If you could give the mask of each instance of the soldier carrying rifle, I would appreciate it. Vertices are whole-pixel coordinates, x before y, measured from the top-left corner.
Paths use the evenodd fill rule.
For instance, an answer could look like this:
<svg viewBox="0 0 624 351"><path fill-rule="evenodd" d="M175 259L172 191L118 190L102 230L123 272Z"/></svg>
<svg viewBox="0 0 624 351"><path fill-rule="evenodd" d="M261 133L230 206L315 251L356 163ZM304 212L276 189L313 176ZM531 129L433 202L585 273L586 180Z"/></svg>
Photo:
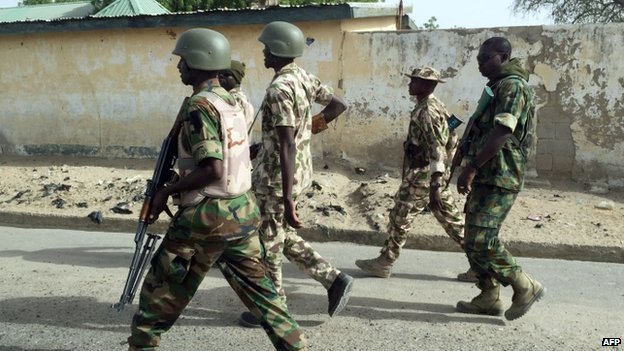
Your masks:
<svg viewBox="0 0 624 351"><path fill-rule="evenodd" d="M139 307L132 321L128 350L155 350L159 346L161 335L171 328L194 295L206 274L215 262L230 285L245 305L260 322L277 350L306 350L307 343L303 332L292 317L268 275L263 260L263 249L256 231L261 220L259 211L251 191L251 166L244 113L231 95L219 85L218 72L231 68L230 44L224 36L213 30L197 28L186 31L178 38L173 54L180 56L178 67L183 84L193 87L193 94L184 105L180 116L181 128L176 140L180 179L158 190L152 198L148 222L153 223L165 208L168 197L176 193L180 193L180 205L159 248L155 254L140 293Z"/></svg>
<svg viewBox="0 0 624 351"><path fill-rule="evenodd" d="M526 162L532 142L535 108L533 89L528 85L529 73L523 68L519 59L511 57L512 48L508 40L501 37L492 37L483 42L476 57L480 73L489 80L479 106L485 105L484 109L473 115L473 127L467 130L469 143L464 153L455 158L458 164L465 157L467 162L457 181L457 189L460 194L467 194L465 209L466 217L464 249L478 278L477 286L482 292L470 301L458 301L457 310L464 313L498 315L503 314L503 305L500 299L500 285L513 287L512 305L505 312L506 319L513 320L523 316L533 304L546 294L542 284L525 273L499 239L499 230L523 186Z"/></svg>

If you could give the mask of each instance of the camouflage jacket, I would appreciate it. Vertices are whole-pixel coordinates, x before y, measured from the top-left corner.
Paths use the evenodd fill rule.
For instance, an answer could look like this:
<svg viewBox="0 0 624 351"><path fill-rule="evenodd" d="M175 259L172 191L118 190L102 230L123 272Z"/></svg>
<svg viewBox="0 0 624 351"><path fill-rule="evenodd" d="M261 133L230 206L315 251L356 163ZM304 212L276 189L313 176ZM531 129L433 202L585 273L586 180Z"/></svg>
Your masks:
<svg viewBox="0 0 624 351"><path fill-rule="evenodd" d="M438 172L447 174L458 139L455 131L450 131L448 127L447 121L449 114L444 104L436 97L432 94L418 102L411 114L407 140L405 160L410 169L418 169L423 171L427 170L431 174Z"/></svg>
<svg viewBox="0 0 624 351"><path fill-rule="evenodd" d="M312 163L310 146L311 132L312 103L316 102L322 105L328 105L333 95L332 89L325 85L315 76L298 67L295 63L291 63L278 71L267 89L265 98L261 106L262 120L262 126L261 147L258 154L252 176L254 191L260 194L274 194L282 197L282 182L279 149L280 145L279 138L276 128L282 126L294 128L294 139L296 146L295 167L293 189L293 197L295 197L311 184L312 172Z"/></svg>
<svg viewBox="0 0 624 351"><path fill-rule="evenodd" d="M475 123L479 130L479 134L474 137L469 156L473 157L480 152L497 124L504 126L510 129L513 135L495 155L479 169L478 173L474 180L475 183L493 185L516 192L521 190L523 186L527 154L530 147L529 143L532 142L535 110L534 94L533 90L528 84L529 74L521 65L520 61L515 58L508 63L501 67L501 71L488 84L494 92L494 97L486 111Z"/></svg>
<svg viewBox="0 0 624 351"><path fill-rule="evenodd" d="M259 219L259 211L252 194L249 190L246 194L230 199L207 198L196 206L183 210L184 213L189 212L189 218L183 215L178 219L177 225L182 225L194 232L207 234L206 240L229 240L244 237L254 232ZM223 160L223 150L224 132L221 125L219 111L204 96L194 95L189 99L182 115L184 119L180 133L180 141L185 151L191 154L196 165L206 158L211 158ZM221 97L227 102L234 105L236 101L226 90L219 86L209 86L204 89L210 91Z"/></svg>

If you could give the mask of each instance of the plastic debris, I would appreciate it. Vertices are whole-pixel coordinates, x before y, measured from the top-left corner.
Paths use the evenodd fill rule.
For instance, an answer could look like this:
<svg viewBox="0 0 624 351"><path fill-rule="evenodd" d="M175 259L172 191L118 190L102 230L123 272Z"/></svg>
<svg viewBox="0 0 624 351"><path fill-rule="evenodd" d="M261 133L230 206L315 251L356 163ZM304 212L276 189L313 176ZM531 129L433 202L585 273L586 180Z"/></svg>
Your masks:
<svg viewBox="0 0 624 351"><path fill-rule="evenodd" d="M605 201L602 201L594 206L596 207L594 208L605 210L613 210L615 206L614 202L609 200Z"/></svg>

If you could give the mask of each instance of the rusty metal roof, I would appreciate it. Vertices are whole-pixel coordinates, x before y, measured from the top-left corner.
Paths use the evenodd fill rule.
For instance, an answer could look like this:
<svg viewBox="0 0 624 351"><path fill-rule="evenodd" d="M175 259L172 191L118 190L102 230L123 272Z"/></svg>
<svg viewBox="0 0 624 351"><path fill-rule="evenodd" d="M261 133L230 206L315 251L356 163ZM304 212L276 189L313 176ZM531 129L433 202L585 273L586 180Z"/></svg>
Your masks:
<svg viewBox="0 0 624 351"><path fill-rule="evenodd" d="M93 15L93 17L113 17L139 15L152 15L167 14L171 12L155 0L117 0Z"/></svg>
<svg viewBox="0 0 624 351"><path fill-rule="evenodd" d="M353 3L338 4L307 5L299 6L275 6L267 8L219 9L189 12L152 14L122 14L121 9L117 15L103 16L94 16L88 15L67 17L67 15L54 18L47 16L43 18L24 17L18 18L13 16L11 20L3 20L0 16L0 35L98 30L129 28L184 27L261 24L277 20L294 22L315 21L327 21L382 16L389 15L382 10L375 14L369 13L356 13L358 6ZM404 23L411 23L408 16L404 15ZM54 6L73 3L58 3ZM48 5L27 6L29 7L48 6ZM408 24L406 28L412 28Z"/></svg>

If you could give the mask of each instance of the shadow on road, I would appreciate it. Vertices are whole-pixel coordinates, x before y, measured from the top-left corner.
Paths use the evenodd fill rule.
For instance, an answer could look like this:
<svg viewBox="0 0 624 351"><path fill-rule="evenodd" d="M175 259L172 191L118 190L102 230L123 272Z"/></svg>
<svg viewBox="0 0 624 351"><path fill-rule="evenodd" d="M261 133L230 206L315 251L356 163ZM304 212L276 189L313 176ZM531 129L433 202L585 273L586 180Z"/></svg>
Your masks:
<svg viewBox="0 0 624 351"><path fill-rule="evenodd" d="M47 249L35 251L10 250L0 251L0 257L21 257L26 261L64 265L79 266L99 268L117 268L129 266L134 248L135 247L91 247L63 248Z"/></svg>
<svg viewBox="0 0 624 351"><path fill-rule="evenodd" d="M136 304L119 313L110 308L113 301L106 303L98 301L95 297L85 296L62 297L51 296L49 297L29 297L11 298L0 301L0 310L5 322L23 324L38 324L71 328L127 332ZM388 299L352 296L348 306L340 315L373 320L400 320L409 322L442 323L463 322L496 325L505 325L501 319L479 316L468 316L456 313L453 305L443 304L392 300ZM78 248L60 248L35 251L8 250L0 252L0 257L20 257L28 261L53 264L102 268L114 268L127 267L131 259L132 248L122 247L80 247ZM184 312L177 325L212 327L224 327L236 324L239 314L246 309L229 286L210 288L204 283L191 303ZM307 287L319 284L311 279L304 283L284 281L287 290L289 307L305 327L313 327L324 323L330 319L326 312L328 303L326 295L304 293ZM399 274L396 278L432 281L455 281L450 278L424 274ZM284 264L284 273L286 277L303 276L293 264ZM222 277L218 269L212 269L208 276ZM358 270L352 269L346 271L357 277ZM315 316L309 320L304 316Z"/></svg>

